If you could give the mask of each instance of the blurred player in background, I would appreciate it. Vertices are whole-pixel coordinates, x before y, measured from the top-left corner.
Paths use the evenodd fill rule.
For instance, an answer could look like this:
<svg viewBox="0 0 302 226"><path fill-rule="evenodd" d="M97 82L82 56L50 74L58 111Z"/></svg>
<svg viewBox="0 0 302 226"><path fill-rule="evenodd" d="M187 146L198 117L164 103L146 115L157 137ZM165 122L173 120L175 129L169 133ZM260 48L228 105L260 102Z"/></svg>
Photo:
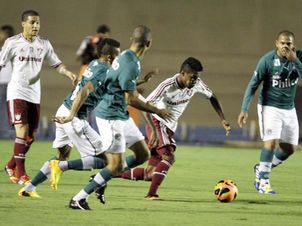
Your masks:
<svg viewBox="0 0 302 226"><path fill-rule="evenodd" d="M97 32L95 35L91 36L87 36L81 43L76 53L77 58L81 60L82 66L79 75L82 76L88 64L93 60L98 59L97 52L97 45L102 39L107 38L109 37L110 33L110 28L106 24L102 24L97 28Z"/></svg>
<svg viewBox="0 0 302 226"><path fill-rule="evenodd" d="M25 160L26 154L34 140L35 133L38 127L40 112L40 97L41 99L40 73L44 59L48 61L49 65L56 69L59 73L64 75L71 79L74 85L78 77L66 69L55 53L49 41L38 36L40 28L40 17L37 11L31 10L27 10L22 13L22 22L23 32L17 35L11 37L6 40L0 55L0 70L10 62L12 65L12 77L7 89L7 97L9 109L9 117L10 123L14 125L16 134L13 155L10 161L6 164L5 169L13 183L17 183L22 184L28 182L30 179L25 170Z"/></svg>
<svg viewBox="0 0 302 226"><path fill-rule="evenodd" d="M135 28L131 38L131 44L130 48L122 52L114 61L106 76L105 83L105 92L102 100L99 104L96 111L98 128L102 139L113 139L113 143L106 152L107 166L98 173L89 184L71 199L69 206L74 209L90 210L87 199L93 191L107 182L113 177L120 175L121 171L126 168L131 168L143 163L149 158L149 151L144 139L144 137L129 116L127 109L127 103L143 111L155 113L160 117L167 120L171 119L171 114L169 110L164 109L160 109L149 103L136 91L136 82L141 73L140 63L145 53L151 46L152 39L150 29L142 25ZM132 139L127 141L132 146L133 156L128 156L123 162L124 153L126 149L126 132ZM54 170L52 167L51 173L59 175L62 173L56 166ZM58 119L58 121L64 123L64 119Z"/></svg>
<svg viewBox="0 0 302 226"><path fill-rule="evenodd" d="M9 135L8 131L11 130L11 126L10 128L8 121L7 106L7 94L6 96L7 90L7 86L10 80L11 80L12 72L12 67L10 62L8 62L2 69L0 72L0 113L1 117L0 124L0 137L7 137L7 135ZM6 39L14 35L14 28L10 25L2 25L0 29L0 50L3 45Z"/></svg>
<svg viewBox="0 0 302 226"><path fill-rule="evenodd" d="M260 154L260 163L255 165L254 169L256 174L255 183L255 188L260 193L271 195L277 193L271 188L269 177L272 167L275 167L285 161L288 157L294 153L295 147L298 143L299 133L298 121L294 103L295 96L299 78L302 78L302 52L295 50L294 40L296 36L290 31L285 30L278 33L275 43L276 49L269 52L260 59L244 94L241 112L238 117L238 123L241 128L243 123L246 123L248 116L248 110L253 97L259 85L262 83L262 89L259 96L258 103L258 114L260 134L264 144Z"/></svg>
<svg viewBox="0 0 302 226"><path fill-rule="evenodd" d="M19 191L18 195L28 197L38 198L40 197L36 191L36 187L50 176L50 160L57 159L61 161L68 159L72 145L75 145L80 154L81 159L68 161L64 167L80 170L87 170L104 167L104 162L100 155L103 151L107 149L111 143L111 139L106 143L102 141L98 133L93 129L92 129L87 120L89 113L96 107L100 100L103 88L103 79L104 81L108 69L112 62L119 53L120 43L113 39L106 38L97 44L97 50L99 59L94 60L89 64L80 80L74 90L69 93L62 104L57 111L56 116L59 117L69 117L73 104L80 102L84 104L78 109L76 114L72 115L72 119L70 122L63 124L56 123L56 136L52 146L58 149L59 153L59 157L54 157L44 163L38 174L34 177L32 181ZM57 190L57 180L53 185L53 190Z"/></svg>
<svg viewBox="0 0 302 226"><path fill-rule="evenodd" d="M160 200L157 191L162 182L175 161L176 144L173 137L177 126L178 119L182 115L191 99L196 92L208 99L217 113L221 121L222 125L226 131L227 136L232 128L226 120L221 106L217 98L204 82L199 77L200 73L203 69L201 62L193 57L189 57L181 64L180 72L162 82L147 98L148 102L160 108L170 109L173 114L173 119L170 121L166 121L154 114L147 114L147 117L151 117L156 128L159 140L158 147L151 149L151 155L146 168L135 168L125 172L122 174L122 178L133 180L141 180L152 181L148 192L145 198L147 200ZM148 138L155 135L148 125L146 130Z"/></svg>

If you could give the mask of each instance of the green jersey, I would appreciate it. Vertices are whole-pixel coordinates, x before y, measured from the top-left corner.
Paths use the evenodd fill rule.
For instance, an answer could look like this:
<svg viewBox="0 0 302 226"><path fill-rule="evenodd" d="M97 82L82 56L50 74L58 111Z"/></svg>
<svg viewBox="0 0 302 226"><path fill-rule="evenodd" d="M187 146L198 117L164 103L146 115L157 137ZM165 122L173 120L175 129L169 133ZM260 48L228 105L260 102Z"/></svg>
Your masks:
<svg viewBox="0 0 302 226"><path fill-rule="evenodd" d="M140 67L140 61L134 52L129 49L124 51L114 60L110 69L108 70L105 81L105 90L102 101L98 105L96 109L96 116L104 119L111 120L126 120L129 118L129 114L127 110L127 106L125 98L125 91L132 91L136 90L136 81L140 75L141 70Z"/></svg>
<svg viewBox="0 0 302 226"><path fill-rule="evenodd" d="M78 83L74 90L70 92L66 98L65 99L63 103L68 109L72 109L71 108L73 101L77 94L86 84L89 80L93 85L94 89L94 91L90 93L86 100L79 110L77 114L77 117L83 119L87 119L88 116L91 111L95 108L102 98L104 86L103 82L106 76L106 73L109 67L109 65L108 64L99 62L99 60L93 60L87 67L83 74L82 78Z"/></svg>
<svg viewBox="0 0 302 226"><path fill-rule="evenodd" d="M255 93L259 85L262 83L262 89L259 95L258 104L263 105L276 107L282 109L294 109L294 100L297 86L299 78L302 78L302 64L300 60L302 59L302 52L297 50L297 59L294 61L290 61L284 58L280 58L277 54L276 50L273 50L264 55L259 61L257 65L253 75L249 83L245 92L241 109L243 112L247 112L253 96Z"/></svg>

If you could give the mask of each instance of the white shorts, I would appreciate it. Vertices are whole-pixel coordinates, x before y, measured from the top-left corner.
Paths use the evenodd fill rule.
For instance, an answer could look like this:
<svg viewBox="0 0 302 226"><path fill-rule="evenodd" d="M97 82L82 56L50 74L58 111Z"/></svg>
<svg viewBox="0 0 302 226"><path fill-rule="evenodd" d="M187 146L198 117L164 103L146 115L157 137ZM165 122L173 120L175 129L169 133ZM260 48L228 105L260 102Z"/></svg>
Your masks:
<svg viewBox="0 0 302 226"><path fill-rule="evenodd" d="M123 153L125 152L127 147L130 147L137 142L145 139L143 135L135 124L132 118L130 118L127 120L108 120L97 117L96 116L96 120L99 132L102 139L103 140L113 141L112 144L106 152L113 153Z"/></svg>
<svg viewBox="0 0 302 226"><path fill-rule="evenodd" d="M294 145L298 145L299 133L299 126L296 112L295 108L290 110L282 109L270 106L263 106L258 104L257 108L258 110L259 125L260 133L262 140L265 141L277 139L284 143L288 143Z"/></svg>
<svg viewBox="0 0 302 226"><path fill-rule="evenodd" d="M53 148L59 148L64 146L73 144L77 149L82 157L89 156L94 156L99 154L105 151L110 145L110 143L103 142L100 135L92 128L86 120L82 120L76 117L70 122L63 124L56 123L56 136L53 142ZM56 116L68 116L70 111L62 104L57 111Z"/></svg>

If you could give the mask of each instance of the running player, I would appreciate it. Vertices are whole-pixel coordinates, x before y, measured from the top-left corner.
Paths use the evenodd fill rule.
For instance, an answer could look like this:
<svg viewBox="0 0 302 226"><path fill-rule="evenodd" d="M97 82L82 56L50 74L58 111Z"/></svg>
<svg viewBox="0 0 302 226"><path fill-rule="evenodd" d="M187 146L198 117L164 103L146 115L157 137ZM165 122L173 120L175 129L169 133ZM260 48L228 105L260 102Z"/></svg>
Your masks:
<svg viewBox="0 0 302 226"><path fill-rule="evenodd" d="M272 195L276 193L272 188L270 183L269 176L272 168L280 164L293 154L298 143L299 133L298 121L294 103L295 96L299 78L302 78L302 51L296 51L294 42L295 36L291 31L284 30L278 34L275 43L276 49L269 52L260 59L245 92L241 109L241 112L238 117L238 123L241 128L243 123L246 123L248 115L248 110L252 99L259 85L262 83L262 89L259 96L258 103L258 114L260 134L264 144L260 154L260 163L254 166L254 170L256 175L255 182L255 188L260 193Z"/></svg>
<svg viewBox="0 0 302 226"><path fill-rule="evenodd" d="M208 99L217 113L221 121L222 125L226 131L227 136L232 128L226 120L221 106L217 98L212 91L200 78L200 73L203 69L201 62L195 58L189 57L181 64L180 72L164 81L148 96L147 100L156 106L170 109L173 114L173 120L169 121L166 121L154 114L151 116L158 133L159 143L156 148L151 149L151 155L146 168L135 168L125 172L122 174L122 178L127 179L152 181L148 192L145 198L147 200L158 200L160 199L157 193L159 187L166 176L169 170L175 161L176 144L173 137L177 126L178 119L182 115L191 99L196 92ZM152 130L147 126L147 135L150 137Z"/></svg>

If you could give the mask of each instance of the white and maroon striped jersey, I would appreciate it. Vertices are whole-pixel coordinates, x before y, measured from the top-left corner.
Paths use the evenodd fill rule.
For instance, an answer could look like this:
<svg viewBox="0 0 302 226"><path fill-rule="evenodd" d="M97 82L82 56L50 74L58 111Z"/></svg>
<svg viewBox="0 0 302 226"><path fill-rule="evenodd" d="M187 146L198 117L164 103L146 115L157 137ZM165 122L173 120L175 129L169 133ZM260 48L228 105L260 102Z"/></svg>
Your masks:
<svg viewBox="0 0 302 226"><path fill-rule="evenodd" d="M158 85L158 86L147 98L147 100L154 104L157 107L161 109L163 108L170 109L173 115L173 120L168 122L164 120L154 113L153 116L164 124L170 129L175 132L177 125L178 120L186 108L190 100L194 95L196 93L200 93L206 98L210 98L213 94L212 90L208 88L206 84L199 78L198 78L194 87L190 89L188 88L181 89L178 85L176 79L179 74L174 75L174 76L167 79Z"/></svg>
<svg viewBox="0 0 302 226"><path fill-rule="evenodd" d="M20 99L28 101L34 103L39 104L41 97L40 73L44 59L48 60L49 66L56 67L62 63L54 51L52 46L48 40L37 36L33 42L30 42L25 39L22 34L18 34L7 39L4 44L1 51L0 56L0 66L4 66L10 61L12 65L12 76L11 80L8 85L7 94L7 100Z"/></svg>

